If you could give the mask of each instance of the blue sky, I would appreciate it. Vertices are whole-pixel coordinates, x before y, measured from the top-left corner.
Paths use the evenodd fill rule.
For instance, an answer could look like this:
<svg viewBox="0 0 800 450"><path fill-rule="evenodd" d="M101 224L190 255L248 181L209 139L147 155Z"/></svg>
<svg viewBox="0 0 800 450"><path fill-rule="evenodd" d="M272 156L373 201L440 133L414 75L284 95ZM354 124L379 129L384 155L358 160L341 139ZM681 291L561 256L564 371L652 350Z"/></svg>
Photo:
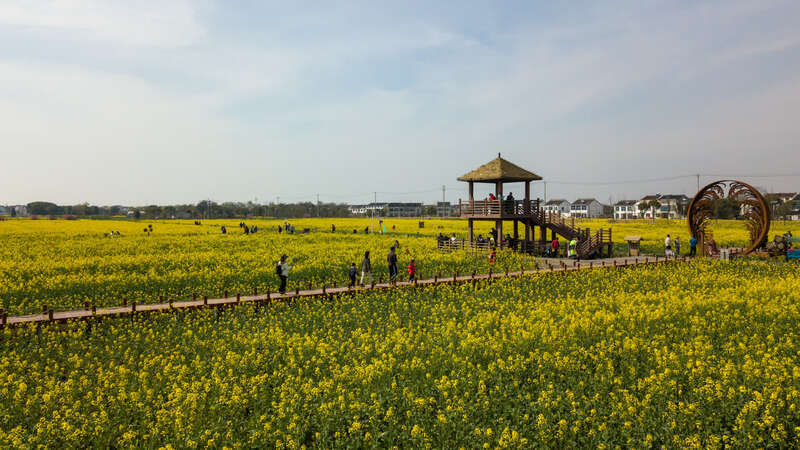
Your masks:
<svg viewBox="0 0 800 450"><path fill-rule="evenodd" d="M455 178L502 153L504 157L548 179L547 197L635 198L649 192L693 192L695 179L603 185L567 184L662 178L688 174L753 175L800 173L800 125L800 2L785 1L663 2L404 2L199 2L31 1L0 1L0 157L0 204L47 200L63 203L131 204L196 202L201 199L280 201L322 200L355 203L369 201L376 190L380 200L431 201L441 198L441 185L448 185L448 201L465 195ZM769 190L800 190L799 176L744 179ZM542 185L535 186L533 195L542 196Z"/></svg>

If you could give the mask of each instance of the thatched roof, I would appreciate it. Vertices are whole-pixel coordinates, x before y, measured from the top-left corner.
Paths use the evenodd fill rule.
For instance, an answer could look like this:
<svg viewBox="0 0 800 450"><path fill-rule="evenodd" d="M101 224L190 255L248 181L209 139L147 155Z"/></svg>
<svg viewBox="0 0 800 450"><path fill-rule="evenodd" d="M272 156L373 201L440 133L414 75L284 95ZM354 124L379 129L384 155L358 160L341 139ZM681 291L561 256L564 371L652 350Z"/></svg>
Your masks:
<svg viewBox="0 0 800 450"><path fill-rule="evenodd" d="M500 157L499 152L497 158L464 175L458 178L459 181L466 181L492 183L497 182L517 182L543 180L541 177L518 166Z"/></svg>

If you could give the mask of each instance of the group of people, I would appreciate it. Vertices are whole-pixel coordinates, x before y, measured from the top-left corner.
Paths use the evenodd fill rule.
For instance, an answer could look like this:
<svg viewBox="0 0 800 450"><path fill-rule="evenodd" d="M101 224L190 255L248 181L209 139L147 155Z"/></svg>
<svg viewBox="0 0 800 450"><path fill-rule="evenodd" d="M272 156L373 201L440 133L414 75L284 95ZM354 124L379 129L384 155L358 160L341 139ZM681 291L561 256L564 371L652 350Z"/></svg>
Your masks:
<svg viewBox="0 0 800 450"><path fill-rule="evenodd" d="M280 235L280 233L285 230L288 234L294 234L295 232L295 227L291 224L287 222L284 222L284 226L282 227L278 224L277 231Z"/></svg>
<svg viewBox="0 0 800 450"><path fill-rule="evenodd" d="M289 274L294 266L287 261L288 256L284 254L277 263L275 269L275 273L280 279L279 293L286 293L286 287ZM397 239L390 249L387 255L387 263L389 274L389 282L396 282L399 273L397 252L401 246ZM365 251L364 255L361 261L361 270L360 285L371 284L375 281L372 275L372 263L370 257L370 251ZM355 262L352 262L347 273L350 282L349 287L355 287L358 273L358 269ZM411 257L407 267L408 281L415 281L417 272L415 258ZM296 262L296 258L292 258L292 263ZM406 249L406 254L409 254L408 249Z"/></svg>
<svg viewBox="0 0 800 450"><path fill-rule="evenodd" d="M109 234L108 236L111 237L120 237L122 236L120 232L118 231L114 231L112 230Z"/></svg>
<svg viewBox="0 0 800 450"><path fill-rule="evenodd" d="M681 244L680 239L677 235L673 241L669 233L667 235L664 242L665 250L665 256L681 256ZM688 256L696 256L697 239L692 236L689 241L690 248Z"/></svg>
<svg viewBox="0 0 800 450"><path fill-rule="evenodd" d="M242 222L241 221L239 225L242 230L243 230L244 234L246 234L256 233L258 230L257 224L251 227L246 224L246 223ZM226 230L224 226L221 228L223 228L222 233L225 234L227 230Z"/></svg>

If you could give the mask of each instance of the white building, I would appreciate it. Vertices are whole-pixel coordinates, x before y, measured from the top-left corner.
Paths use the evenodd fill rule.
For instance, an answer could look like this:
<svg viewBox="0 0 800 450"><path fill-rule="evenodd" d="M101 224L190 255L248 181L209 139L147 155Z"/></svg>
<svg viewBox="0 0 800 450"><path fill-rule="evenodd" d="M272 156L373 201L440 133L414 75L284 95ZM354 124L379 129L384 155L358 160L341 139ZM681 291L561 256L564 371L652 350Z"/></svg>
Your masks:
<svg viewBox="0 0 800 450"><path fill-rule="evenodd" d="M27 205L17 205L12 207L17 217L27 217L28 215Z"/></svg>
<svg viewBox="0 0 800 450"><path fill-rule="evenodd" d="M614 206L614 219L629 219L636 218L638 213L636 209L637 201L635 200L623 200L618 202Z"/></svg>
<svg viewBox="0 0 800 450"><path fill-rule="evenodd" d="M571 203L564 199L553 199L548 201L547 201L543 207L544 213L558 213L565 217L569 217L570 213L570 209Z"/></svg>
<svg viewBox="0 0 800 450"><path fill-rule="evenodd" d="M419 216L423 215L423 203L386 203L387 217L406 217Z"/></svg>
<svg viewBox="0 0 800 450"><path fill-rule="evenodd" d="M570 205L570 216L577 218L600 218L603 214L603 206L600 202L593 198L585 198L581 199L578 199Z"/></svg>

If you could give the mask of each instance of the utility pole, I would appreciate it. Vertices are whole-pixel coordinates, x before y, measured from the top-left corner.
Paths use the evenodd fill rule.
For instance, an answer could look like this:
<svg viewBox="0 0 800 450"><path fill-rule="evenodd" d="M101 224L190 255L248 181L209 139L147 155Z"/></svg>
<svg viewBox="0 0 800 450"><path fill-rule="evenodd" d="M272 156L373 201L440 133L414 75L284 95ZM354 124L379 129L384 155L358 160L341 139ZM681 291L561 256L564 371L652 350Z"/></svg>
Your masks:
<svg viewBox="0 0 800 450"><path fill-rule="evenodd" d="M375 208L377 205L377 192L374 192L374 201L371 210L371 222L370 226L371 232L375 233L374 232L374 214Z"/></svg>
<svg viewBox="0 0 800 450"><path fill-rule="evenodd" d="M546 205L547 200L546 187L546 181L543 181L543 201Z"/></svg>
<svg viewBox="0 0 800 450"><path fill-rule="evenodd" d="M316 194L317 204L317 213L318 219L320 216L320 207L319 194Z"/></svg>
<svg viewBox="0 0 800 450"><path fill-rule="evenodd" d="M700 189L700 175L698 174L696 174L697 190L698 193Z"/></svg>

